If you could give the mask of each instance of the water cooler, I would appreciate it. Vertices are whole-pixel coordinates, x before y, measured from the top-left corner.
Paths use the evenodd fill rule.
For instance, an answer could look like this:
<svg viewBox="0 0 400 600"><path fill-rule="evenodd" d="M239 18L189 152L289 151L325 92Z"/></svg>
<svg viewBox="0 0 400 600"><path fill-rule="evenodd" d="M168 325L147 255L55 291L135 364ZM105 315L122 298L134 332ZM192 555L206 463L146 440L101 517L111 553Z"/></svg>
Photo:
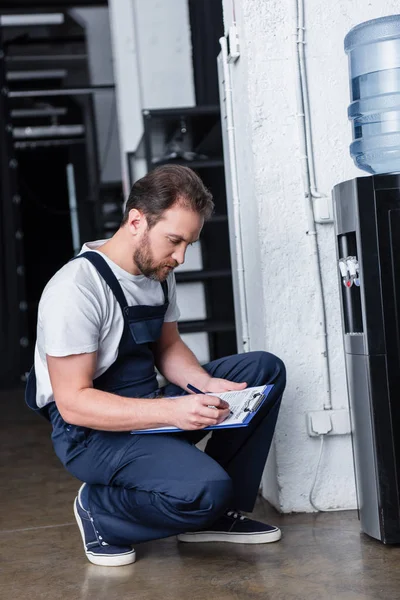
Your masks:
<svg viewBox="0 0 400 600"><path fill-rule="evenodd" d="M400 246L400 175L392 174L358 178L338 184L333 190L337 244L337 256L339 268L345 357L350 405L358 503L361 528L365 533L386 543L400 543Z"/></svg>
<svg viewBox="0 0 400 600"><path fill-rule="evenodd" d="M349 147L356 166L372 175L337 184L333 190L338 268L340 280L343 336L352 428L352 434L360 523L363 532L385 543L400 543L400 15L393 15L359 24L347 34L344 45L349 61L351 103L347 112L352 123L353 141Z"/></svg>

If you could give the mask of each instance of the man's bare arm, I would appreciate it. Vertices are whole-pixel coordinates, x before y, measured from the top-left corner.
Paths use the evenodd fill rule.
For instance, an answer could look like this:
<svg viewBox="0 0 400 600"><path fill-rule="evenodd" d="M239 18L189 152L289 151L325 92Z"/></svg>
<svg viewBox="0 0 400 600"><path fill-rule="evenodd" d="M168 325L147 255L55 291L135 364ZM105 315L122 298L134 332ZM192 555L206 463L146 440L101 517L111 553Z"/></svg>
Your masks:
<svg viewBox="0 0 400 600"><path fill-rule="evenodd" d="M93 384L93 377L97 360L97 352L60 357L47 356L47 363L55 401L62 417L68 423L102 430L121 431L163 426L171 423L171 415L167 415L172 407L165 399L151 399L129 398L94 389Z"/></svg>
<svg viewBox="0 0 400 600"><path fill-rule="evenodd" d="M170 425L189 430L201 429L209 425L213 425L224 420L229 413L226 403L215 398L204 395L191 395L189 403L186 397L164 399L160 398L154 399L128 398L102 391L93 388L93 379L97 358L97 352L63 357L54 357L47 355L47 362L55 401L62 417L68 423L100 430L113 431L126 431L158 427ZM218 406L218 410L208 408L212 400L213 405Z"/></svg>
<svg viewBox="0 0 400 600"><path fill-rule="evenodd" d="M154 353L157 367L167 380L185 389L188 383L193 385L203 391L207 391L207 385L212 377L201 367L196 357L183 341L180 336L176 322L164 322L161 337L154 345Z"/></svg>

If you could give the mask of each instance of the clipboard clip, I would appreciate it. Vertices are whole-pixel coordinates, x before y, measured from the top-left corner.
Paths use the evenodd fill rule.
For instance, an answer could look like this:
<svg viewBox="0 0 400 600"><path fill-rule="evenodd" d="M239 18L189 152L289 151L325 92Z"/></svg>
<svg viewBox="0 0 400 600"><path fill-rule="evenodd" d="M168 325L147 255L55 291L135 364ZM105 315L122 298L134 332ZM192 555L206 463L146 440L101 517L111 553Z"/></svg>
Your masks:
<svg viewBox="0 0 400 600"><path fill-rule="evenodd" d="M243 410L245 412L256 412L263 401L264 399L264 394L261 392L256 392L247 400ZM253 400L257 398L258 396L259 398L252 408L250 410L250 404Z"/></svg>

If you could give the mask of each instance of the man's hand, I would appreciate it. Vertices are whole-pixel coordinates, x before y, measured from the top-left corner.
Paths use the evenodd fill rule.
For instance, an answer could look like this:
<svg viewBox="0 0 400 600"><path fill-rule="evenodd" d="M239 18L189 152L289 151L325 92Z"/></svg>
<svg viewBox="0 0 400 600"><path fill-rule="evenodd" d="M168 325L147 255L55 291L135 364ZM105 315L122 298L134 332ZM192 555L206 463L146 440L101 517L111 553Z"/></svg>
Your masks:
<svg viewBox="0 0 400 600"><path fill-rule="evenodd" d="M238 383L234 382L224 379L210 377L208 381L204 384L201 391L208 392L219 393L231 391L239 391L244 389L248 386L246 382Z"/></svg>
<svg viewBox="0 0 400 600"><path fill-rule="evenodd" d="M195 430L204 429L205 427L218 424L225 420L230 415L229 404L217 397L200 394L182 396L170 399L171 405L171 424L183 430ZM212 406L217 408L208 408Z"/></svg>

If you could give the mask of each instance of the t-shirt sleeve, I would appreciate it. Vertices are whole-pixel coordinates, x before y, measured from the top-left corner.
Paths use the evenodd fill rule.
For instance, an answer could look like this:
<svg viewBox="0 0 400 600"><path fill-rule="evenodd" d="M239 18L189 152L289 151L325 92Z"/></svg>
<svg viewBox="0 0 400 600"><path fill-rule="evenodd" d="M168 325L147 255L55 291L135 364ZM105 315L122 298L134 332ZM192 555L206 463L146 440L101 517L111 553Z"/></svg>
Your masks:
<svg viewBox="0 0 400 600"><path fill-rule="evenodd" d="M50 287L44 291L39 306L39 323L43 333L44 351L47 355L59 357L93 352L98 349L102 318L101 306L99 300L90 289L75 282L69 282Z"/></svg>
<svg viewBox="0 0 400 600"><path fill-rule="evenodd" d="M176 291L176 284L175 275L171 274L168 278L167 283L168 281L168 287L169 305L165 315L164 322L173 322L178 321L180 316L180 312L177 304Z"/></svg>

